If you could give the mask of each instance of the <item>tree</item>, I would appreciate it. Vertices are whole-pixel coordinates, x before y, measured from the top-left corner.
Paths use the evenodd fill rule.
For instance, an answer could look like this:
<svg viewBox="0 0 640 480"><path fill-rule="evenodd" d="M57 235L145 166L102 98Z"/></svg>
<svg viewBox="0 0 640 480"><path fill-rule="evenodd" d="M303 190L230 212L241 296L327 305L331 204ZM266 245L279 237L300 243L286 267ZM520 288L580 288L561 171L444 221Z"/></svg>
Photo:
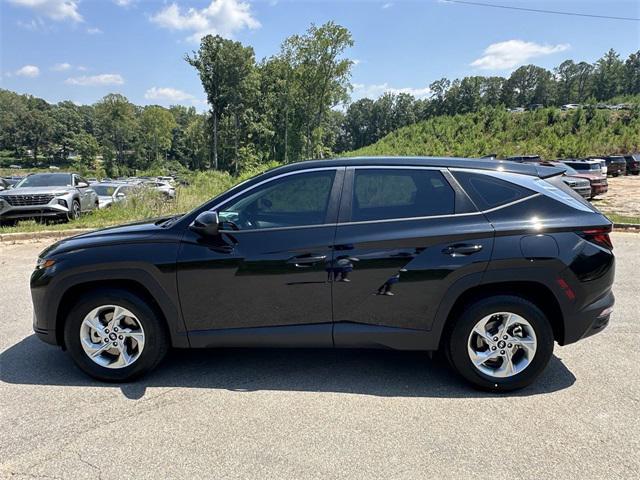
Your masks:
<svg viewBox="0 0 640 480"><path fill-rule="evenodd" d="M144 149L148 152L147 161L147 166L153 162L157 162L161 159L160 154L164 154L170 149L173 136L173 130L177 124L171 112L159 106L149 106L144 109L140 117L139 123L140 129L140 139Z"/></svg>
<svg viewBox="0 0 640 480"><path fill-rule="evenodd" d="M99 102L95 105L96 117L100 142L105 149L105 153L109 164L109 169L114 166L110 163L115 160L115 166L122 167L126 166L125 156L125 152L132 147L135 139L137 127L136 119L135 115L136 111L134 106L123 95L117 94L108 94Z"/></svg>
<svg viewBox="0 0 640 480"><path fill-rule="evenodd" d="M347 29L332 22L328 22L319 27L312 25L304 35L295 35L286 39L283 49L288 52L293 62L294 76L299 85L300 107L297 111L305 132L305 157L310 158L320 153L319 140L322 136L323 123L331 107L347 100L349 87L350 69L353 62L342 57L345 50L353 44L352 36Z"/></svg>
<svg viewBox="0 0 640 480"><path fill-rule="evenodd" d="M624 76L624 65L619 56L612 48L605 55L596 62L594 77L593 94L597 100L606 100L622 93L623 80Z"/></svg>
<svg viewBox="0 0 640 480"><path fill-rule="evenodd" d="M98 166L95 163L97 155L100 150L100 146L94 136L85 132L80 132L74 136L73 143L73 147L78 155L83 166L88 169L94 169Z"/></svg>
<svg viewBox="0 0 640 480"><path fill-rule="evenodd" d="M224 111L231 105L236 114L243 97L244 83L248 74L254 66L254 55L252 47L244 47L241 43L226 39L219 36L206 35L202 38L199 50L190 56L186 55L185 60L197 69L205 91L207 95L208 102L211 107L211 119L213 126L213 168L218 169L218 124Z"/></svg>
<svg viewBox="0 0 640 480"><path fill-rule="evenodd" d="M625 89L625 93L629 95L636 95L640 94L640 49L636 52L630 54L624 65Z"/></svg>

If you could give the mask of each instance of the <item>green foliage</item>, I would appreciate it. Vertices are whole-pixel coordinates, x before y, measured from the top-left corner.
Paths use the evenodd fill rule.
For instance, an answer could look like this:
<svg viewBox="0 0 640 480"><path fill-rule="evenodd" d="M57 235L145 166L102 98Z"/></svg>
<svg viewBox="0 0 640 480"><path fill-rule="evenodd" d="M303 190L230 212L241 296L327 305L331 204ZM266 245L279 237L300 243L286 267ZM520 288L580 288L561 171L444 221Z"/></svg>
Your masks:
<svg viewBox="0 0 640 480"><path fill-rule="evenodd" d="M548 108L517 114L510 113L501 108L484 107L481 111L469 114L437 117L397 130L376 143L349 153L347 155L411 155L476 157L496 152L501 157L520 154L538 154L547 159L621 153L640 150L640 97L635 97L636 108L628 111L611 111L592 108L562 112L556 108Z"/></svg>

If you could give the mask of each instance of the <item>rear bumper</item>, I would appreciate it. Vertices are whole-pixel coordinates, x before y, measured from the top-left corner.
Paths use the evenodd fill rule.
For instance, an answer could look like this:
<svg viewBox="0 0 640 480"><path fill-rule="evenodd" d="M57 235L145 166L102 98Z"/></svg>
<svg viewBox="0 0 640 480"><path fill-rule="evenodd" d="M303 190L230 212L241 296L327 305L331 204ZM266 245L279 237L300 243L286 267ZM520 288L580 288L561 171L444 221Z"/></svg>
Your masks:
<svg viewBox="0 0 640 480"><path fill-rule="evenodd" d="M615 301L614 293L610 290L606 295L588 305L565 321L565 331L563 345L569 344L598 333L605 329L609 322Z"/></svg>

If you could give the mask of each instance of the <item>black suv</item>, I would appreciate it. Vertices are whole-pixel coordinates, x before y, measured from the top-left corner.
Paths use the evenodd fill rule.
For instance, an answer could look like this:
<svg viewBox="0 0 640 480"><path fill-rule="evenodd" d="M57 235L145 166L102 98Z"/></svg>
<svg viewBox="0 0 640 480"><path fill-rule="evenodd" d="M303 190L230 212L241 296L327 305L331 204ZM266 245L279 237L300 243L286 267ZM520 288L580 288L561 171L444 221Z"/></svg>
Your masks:
<svg viewBox="0 0 640 480"><path fill-rule="evenodd" d="M509 391L527 385L543 371L552 354L555 341L564 346L598 332L608 324L613 305L614 258L609 237L611 222L563 183L560 168L487 160L427 158L357 158L303 162L280 167L240 184L185 215L102 230L63 240L42 251L31 279L35 331L42 340L66 348L80 368L98 379L124 382L156 367L170 347L361 347L444 352L455 370L478 388Z"/></svg>
<svg viewBox="0 0 640 480"><path fill-rule="evenodd" d="M607 175L616 177L620 175L626 175L626 161L624 156L606 156L602 158L604 158L607 166Z"/></svg>
<svg viewBox="0 0 640 480"><path fill-rule="evenodd" d="M626 163L626 175L632 174L636 175L640 174L640 153L625 155L624 159Z"/></svg>

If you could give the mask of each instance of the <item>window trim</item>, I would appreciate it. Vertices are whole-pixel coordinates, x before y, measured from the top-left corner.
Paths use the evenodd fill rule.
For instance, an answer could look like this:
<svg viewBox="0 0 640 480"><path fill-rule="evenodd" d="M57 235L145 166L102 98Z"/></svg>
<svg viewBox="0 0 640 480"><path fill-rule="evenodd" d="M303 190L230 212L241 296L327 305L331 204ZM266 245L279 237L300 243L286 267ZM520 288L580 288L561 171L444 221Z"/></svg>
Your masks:
<svg viewBox="0 0 640 480"><path fill-rule="evenodd" d="M481 213L477 211L456 213L457 207L459 200L459 193L453 184L452 185L446 173L449 169L441 167L424 166L380 165L359 165L357 166L347 167L347 174L345 178L345 186L343 189L343 201L341 205L338 222L339 225L352 225L365 224L384 223L400 221L413 221L434 218L446 218L458 215L460 216ZM413 217L397 217L385 219L353 221L353 216L352 203L355 186L355 170L423 170L438 171L442 176L444 181L452 191L454 196L454 213Z"/></svg>
<svg viewBox="0 0 640 480"><path fill-rule="evenodd" d="M335 226L337 223L337 215L339 207L341 194L344 183L344 172L347 167L341 166L333 167L320 167L308 169L303 169L285 173L266 179L251 186L237 193L220 203L207 210L218 212L236 198L261 186L291 175L333 170L335 174L329 196L327 207L327 211L325 219L333 219L333 222L327 222L320 224L312 224L295 226L273 227L239 230L220 229L218 232L236 235L244 233L272 231L289 230Z"/></svg>
<svg viewBox="0 0 640 480"><path fill-rule="evenodd" d="M328 211L328 217L336 221L322 224L264 228L247 230L233 230L219 229L221 233L236 235L247 233L286 230L356 225L410 221L482 215L496 211L543 195L542 193L536 192L529 196L485 210L447 214L416 217L410 217L360 221L350 221L352 192L354 181L354 173L356 169L405 169L436 170L441 172L456 195L457 202L457 192L445 172L460 171L479 173L500 178L491 171L478 169L457 167L453 168L428 166L378 165L359 165L349 166L319 167L288 172L263 180L240 191L212 207L199 211L216 211L234 199L258 187L270 182L287 176L311 172L329 170L336 170L336 175L330 196ZM329 217L330 210L335 210L333 216ZM468 195L464 189L460 186L464 195Z"/></svg>

